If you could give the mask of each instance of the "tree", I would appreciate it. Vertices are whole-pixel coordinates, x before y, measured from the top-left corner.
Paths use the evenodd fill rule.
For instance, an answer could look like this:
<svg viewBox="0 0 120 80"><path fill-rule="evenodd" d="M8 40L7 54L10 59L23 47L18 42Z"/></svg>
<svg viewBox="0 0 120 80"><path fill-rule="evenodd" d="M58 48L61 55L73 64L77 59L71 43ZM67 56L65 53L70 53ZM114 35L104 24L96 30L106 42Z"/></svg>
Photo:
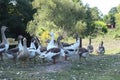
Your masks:
<svg viewBox="0 0 120 80"><path fill-rule="evenodd" d="M117 7L112 7L109 12L108 14L115 15L116 12L117 14Z"/></svg>
<svg viewBox="0 0 120 80"><path fill-rule="evenodd" d="M94 22L96 20L100 19L99 15L99 11L98 8L94 7L96 8L90 8L88 5L87 7L83 5L81 0L34 0L32 3L34 9L38 10L37 11L34 15L34 19L30 21L29 22L27 25L27 30L31 35L35 34L36 35L41 35L43 31L52 31L50 30L58 31L56 30L61 29L65 31L69 34L74 34L72 33L79 32L81 34L83 34L83 36L88 35L94 31L93 21Z"/></svg>
<svg viewBox="0 0 120 80"><path fill-rule="evenodd" d="M7 34L10 38L11 37L17 38L19 34L20 35L21 34L27 37L28 36L30 35L26 32L26 28L27 22L31 20L32 18L32 14L33 16L34 10L32 8L31 1L33 0L13 0L16 1L16 5L12 5L14 4L10 3L10 0L0 0L0 26L4 25L8 27L9 27L9 33Z"/></svg>
<svg viewBox="0 0 120 80"><path fill-rule="evenodd" d="M96 32L102 34L107 33L107 28L106 23L105 23L102 21L95 21L94 23L95 27L98 32Z"/></svg>
<svg viewBox="0 0 120 80"><path fill-rule="evenodd" d="M50 1L42 0L34 0L33 3L34 8L37 9L37 13L34 14L34 20L30 21L27 26L27 30L30 34L34 34L32 33L36 34L37 31L38 33L39 28L51 30L51 28L55 29L62 28L67 31L69 31L67 32L73 31L74 28L72 28L76 25L77 21L83 19L85 14L85 9L84 11L83 5L80 5L80 2L73 2L70 0L48 0ZM35 28L34 33L32 29L32 28L34 26ZM40 31L39 33L41 33ZM38 4L40 5L37 5Z"/></svg>

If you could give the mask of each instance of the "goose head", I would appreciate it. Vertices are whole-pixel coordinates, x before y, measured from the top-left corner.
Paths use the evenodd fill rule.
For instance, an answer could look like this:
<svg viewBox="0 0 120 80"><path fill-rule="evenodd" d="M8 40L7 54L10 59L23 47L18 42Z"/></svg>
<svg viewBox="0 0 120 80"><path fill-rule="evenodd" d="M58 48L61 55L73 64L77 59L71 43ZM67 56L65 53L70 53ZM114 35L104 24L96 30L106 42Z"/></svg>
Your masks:
<svg viewBox="0 0 120 80"><path fill-rule="evenodd" d="M22 37L24 36L20 35L18 36L18 40L20 40L24 38Z"/></svg>
<svg viewBox="0 0 120 80"><path fill-rule="evenodd" d="M36 49L38 43L37 42L37 37L33 36L31 39L30 48Z"/></svg>
<svg viewBox="0 0 120 80"><path fill-rule="evenodd" d="M78 33L75 33L73 37L74 38L76 39L77 42L79 35L78 37Z"/></svg>
<svg viewBox="0 0 120 80"><path fill-rule="evenodd" d="M34 35L31 40L31 42L35 43L36 41L36 37Z"/></svg>
<svg viewBox="0 0 120 80"><path fill-rule="evenodd" d="M54 36L54 33L52 32L49 33L50 36Z"/></svg>
<svg viewBox="0 0 120 80"><path fill-rule="evenodd" d="M61 46L60 40L64 39L62 35L61 35L57 38L57 42L58 46Z"/></svg>
<svg viewBox="0 0 120 80"><path fill-rule="evenodd" d="M3 31L3 32L9 27L3 26L1 27L1 31Z"/></svg>

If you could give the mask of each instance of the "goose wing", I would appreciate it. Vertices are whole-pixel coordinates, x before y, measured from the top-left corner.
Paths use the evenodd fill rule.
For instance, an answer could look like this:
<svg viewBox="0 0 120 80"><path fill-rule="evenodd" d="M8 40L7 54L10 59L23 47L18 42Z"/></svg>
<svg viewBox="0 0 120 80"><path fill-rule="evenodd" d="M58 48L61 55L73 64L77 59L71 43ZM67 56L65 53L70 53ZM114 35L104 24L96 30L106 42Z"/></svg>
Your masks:
<svg viewBox="0 0 120 80"><path fill-rule="evenodd" d="M62 42L63 47L67 47L73 45L73 43L70 44Z"/></svg>
<svg viewBox="0 0 120 80"><path fill-rule="evenodd" d="M5 44L0 44L0 52L6 51L5 50Z"/></svg>
<svg viewBox="0 0 120 80"><path fill-rule="evenodd" d="M13 48L7 51L8 54L17 53L19 50L18 46L17 48Z"/></svg>

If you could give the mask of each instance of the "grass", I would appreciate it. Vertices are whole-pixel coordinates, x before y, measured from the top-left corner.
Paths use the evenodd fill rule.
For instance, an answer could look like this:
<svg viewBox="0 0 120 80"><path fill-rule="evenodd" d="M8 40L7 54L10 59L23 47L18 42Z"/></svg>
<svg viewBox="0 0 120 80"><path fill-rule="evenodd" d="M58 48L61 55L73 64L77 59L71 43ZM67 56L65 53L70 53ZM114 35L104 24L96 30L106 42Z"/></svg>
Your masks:
<svg viewBox="0 0 120 80"><path fill-rule="evenodd" d="M48 64L46 63L41 63L41 60L37 59L37 63L35 64L31 63L33 62L27 63L29 66L25 68L20 67L20 63L18 62L15 66L11 60L5 58L3 63L1 60L0 63L0 80L119 80L120 78L120 45L120 40L117 40L113 38L109 37L109 35L105 35L105 38L101 37L93 39L92 38L92 43L96 51L97 47L101 40L105 41L104 42L104 45L106 49L106 51L105 55L94 55L95 53L87 58L87 62L84 62L83 60L82 65L79 61L78 56L72 58L68 61L71 65L64 68L61 68L61 70L54 72L49 72L43 70L48 67L50 66L45 64ZM88 39L86 38L84 39L83 40L83 47L86 47L88 43ZM55 63L59 65L61 64ZM51 65L53 65L52 63Z"/></svg>
<svg viewBox="0 0 120 80"><path fill-rule="evenodd" d="M83 62L82 64L80 63L77 57L74 59L70 59L69 62L73 65L66 68L61 71L55 72L47 72L41 71L40 67L44 67L45 66L44 63L42 63L36 62L38 63L34 65L33 63L29 64L29 67L25 68L20 67L20 66L19 62L16 66L10 61L7 60L3 62L5 63L0 62L0 80L4 79L5 80L36 80L119 80L120 76L119 77L120 73L120 54L117 54L113 55L93 55L87 58L87 63Z"/></svg>

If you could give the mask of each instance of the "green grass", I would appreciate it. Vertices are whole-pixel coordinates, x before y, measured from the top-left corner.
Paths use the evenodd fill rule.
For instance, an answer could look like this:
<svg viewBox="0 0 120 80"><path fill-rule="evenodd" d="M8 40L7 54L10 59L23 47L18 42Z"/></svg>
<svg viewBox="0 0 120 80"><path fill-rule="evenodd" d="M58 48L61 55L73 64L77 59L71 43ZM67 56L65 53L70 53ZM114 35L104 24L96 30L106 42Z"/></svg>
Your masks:
<svg viewBox="0 0 120 80"><path fill-rule="evenodd" d="M27 63L28 66L26 68L22 68L19 62L18 61L16 65L15 66L11 60L5 58L4 62L0 61L0 80L120 80L120 44L120 40L117 40L110 36L111 32L104 36L105 37L100 36L94 39L92 39L92 43L94 47L94 50L96 50L101 40L105 41L104 42L104 45L106 49L106 51L105 55L96 55L92 55L87 58L87 63L83 62L85 61L83 59L82 65L79 61L78 57L79 56L71 58L68 62L72 65L62 68L62 70L55 72L48 72L43 70L48 67L49 67L49 65L45 65L48 63L43 63L39 62L42 60L36 59L38 60L36 64L31 63ZM86 39L83 39L83 47L87 47L89 39L88 38L84 38ZM67 41L73 43L76 40L71 40L73 41ZM53 65L55 64L50 64ZM95 52L93 53L95 54Z"/></svg>
<svg viewBox="0 0 120 80"><path fill-rule="evenodd" d="M90 60L89 58L88 61L86 64L79 64L79 62L78 61L74 61L72 62L72 66L69 70L59 73L54 74L51 76L56 76L55 80L119 80L120 76L119 77L120 73L120 64L119 66L120 62L119 64L120 60L120 55L107 55L103 56L92 56Z"/></svg>
<svg viewBox="0 0 120 80"><path fill-rule="evenodd" d="M77 57L74 59L70 59L70 61L68 62L72 63L72 66L69 66L69 67L62 70L63 71L53 72L45 72L41 71L40 66L44 67L44 64L46 64L46 63L42 64L38 62L34 65L33 63L29 64L30 65L26 68L21 68L19 62L16 66L10 61L7 60L3 62L5 63L0 62L0 79L15 80L46 80L119 80L120 76L119 77L120 73L120 54L115 54L117 55L98 55L100 56L93 55L87 58L87 62L86 64L83 60L83 64L80 63ZM52 63L51 65L53 65Z"/></svg>

